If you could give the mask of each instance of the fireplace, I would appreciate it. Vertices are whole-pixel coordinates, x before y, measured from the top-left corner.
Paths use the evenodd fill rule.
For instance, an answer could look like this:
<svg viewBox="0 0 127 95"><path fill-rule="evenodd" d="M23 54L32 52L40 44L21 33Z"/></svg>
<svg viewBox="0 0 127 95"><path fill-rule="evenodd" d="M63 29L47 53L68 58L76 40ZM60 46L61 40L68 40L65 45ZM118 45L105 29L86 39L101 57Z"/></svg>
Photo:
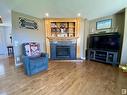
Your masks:
<svg viewBox="0 0 127 95"><path fill-rule="evenodd" d="M50 43L50 47L51 45L50 49L51 50L50 53L51 51L50 55L51 54L50 58L53 59L76 59L76 43L68 42L61 42L53 43L54 42Z"/></svg>
<svg viewBox="0 0 127 95"><path fill-rule="evenodd" d="M70 46L56 46L56 57L59 58L69 58L70 56Z"/></svg>

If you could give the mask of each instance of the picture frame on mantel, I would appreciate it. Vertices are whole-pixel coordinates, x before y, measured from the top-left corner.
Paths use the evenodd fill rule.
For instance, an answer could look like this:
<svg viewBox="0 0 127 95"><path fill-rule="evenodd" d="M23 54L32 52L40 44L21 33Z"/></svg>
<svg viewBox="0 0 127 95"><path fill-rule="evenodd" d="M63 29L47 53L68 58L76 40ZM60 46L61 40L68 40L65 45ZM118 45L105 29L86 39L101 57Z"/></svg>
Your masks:
<svg viewBox="0 0 127 95"><path fill-rule="evenodd" d="M97 21L96 24L96 30L111 29L112 25L112 19L104 19L106 20Z"/></svg>

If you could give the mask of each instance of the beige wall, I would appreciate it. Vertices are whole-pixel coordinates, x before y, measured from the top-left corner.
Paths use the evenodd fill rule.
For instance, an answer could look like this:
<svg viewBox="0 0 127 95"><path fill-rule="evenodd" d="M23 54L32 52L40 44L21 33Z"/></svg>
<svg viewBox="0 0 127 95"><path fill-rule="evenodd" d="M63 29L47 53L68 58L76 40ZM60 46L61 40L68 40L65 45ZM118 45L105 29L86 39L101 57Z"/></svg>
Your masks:
<svg viewBox="0 0 127 95"><path fill-rule="evenodd" d="M92 20L90 20L89 29L89 33L98 33L102 31L111 32L112 31L117 32L117 31L112 30L118 28L118 32L122 33L123 33L124 29L124 22L123 24L124 20L124 12L122 13L120 13L109 16L99 18ZM112 19L112 28L110 29L96 30L96 22L99 21L104 20L105 19Z"/></svg>
<svg viewBox="0 0 127 95"><path fill-rule="evenodd" d="M83 52L86 59L87 54L86 53L87 48L88 50L88 43L87 42L89 34L89 22L86 18L85 20L85 23L84 28L85 26L85 30L84 33L85 31L84 36L84 48L83 46L84 50Z"/></svg>
<svg viewBox="0 0 127 95"><path fill-rule="evenodd" d="M42 19L41 19L27 15L13 11L12 12L12 31L13 41L15 56L21 56L22 54L22 49L21 47L22 43L29 42L33 41L36 42L40 43L41 51L44 52L45 52L45 35L43 29L43 23ZM27 29L19 28L19 17L22 17L36 21L38 24L38 30Z"/></svg>
<svg viewBox="0 0 127 95"><path fill-rule="evenodd" d="M83 58L84 58L84 53L83 55L84 47L83 49L84 42L83 38L84 40L84 21L86 21L82 18L81 18L80 31L80 57Z"/></svg>
<svg viewBox="0 0 127 95"><path fill-rule="evenodd" d="M87 45L87 39L89 32L89 21L86 19L81 18L81 22L80 31L80 56L82 59L86 59L86 55Z"/></svg>
<svg viewBox="0 0 127 95"><path fill-rule="evenodd" d="M121 60L121 64L127 64L127 7L125 10L125 24L123 38L123 43L122 47Z"/></svg>
<svg viewBox="0 0 127 95"><path fill-rule="evenodd" d="M81 58L86 59L86 55L87 45L87 38L89 34L89 21L86 19L82 19L81 24L81 28L80 32L81 30L80 35L80 44L81 48L80 46L81 52L80 55L81 53Z"/></svg>

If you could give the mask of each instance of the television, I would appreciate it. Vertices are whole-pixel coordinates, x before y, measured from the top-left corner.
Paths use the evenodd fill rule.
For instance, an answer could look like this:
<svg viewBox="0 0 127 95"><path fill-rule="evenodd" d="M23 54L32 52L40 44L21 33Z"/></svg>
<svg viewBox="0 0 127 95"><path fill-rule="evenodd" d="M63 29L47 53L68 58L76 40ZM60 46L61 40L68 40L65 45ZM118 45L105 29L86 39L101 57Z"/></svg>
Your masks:
<svg viewBox="0 0 127 95"><path fill-rule="evenodd" d="M90 49L99 50L103 50L114 51L118 51L120 47L120 36L117 32L116 34L112 34L100 35L90 35L89 43L89 47Z"/></svg>

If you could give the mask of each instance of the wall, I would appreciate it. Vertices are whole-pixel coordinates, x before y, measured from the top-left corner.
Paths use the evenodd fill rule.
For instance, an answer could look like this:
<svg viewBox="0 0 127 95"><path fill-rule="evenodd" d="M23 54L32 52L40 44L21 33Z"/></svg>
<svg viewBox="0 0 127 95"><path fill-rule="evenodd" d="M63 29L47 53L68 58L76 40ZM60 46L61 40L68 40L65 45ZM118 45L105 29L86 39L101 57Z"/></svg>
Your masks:
<svg viewBox="0 0 127 95"><path fill-rule="evenodd" d="M0 10L0 14L2 18L2 22L4 23L0 23L0 32L4 32L1 34L3 34L2 37L2 39L4 39L2 47L0 44L0 46L3 48L0 48L0 51L4 52L1 54L7 55L7 46L12 44L11 43L9 36L10 38L11 30L11 13L10 9L5 8L5 7L2 2L1 4L0 4L1 9Z"/></svg>
<svg viewBox="0 0 127 95"><path fill-rule="evenodd" d="M119 13L109 16L103 17L92 20L88 21L90 22L89 27L89 33L97 33L102 31L111 32L111 31L123 33L124 29L124 22L123 24L124 20L124 12L120 13ZM112 19L112 28L110 29L96 30L96 22L99 21L104 20L105 19ZM115 29L118 28L118 30L116 31L112 30Z"/></svg>
<svg viewBox="0 0 127 95"><path fill-rule="evenodd" d="M43 30L43 25L44 27L43 23L42 19L41 19L27 15L13 11L12 12L12 29L13 43L15 56L22 56L22 49L21 47L22 43L29 42L33 41L36 42L40 43L41 51L44 52L45 52L45 34ZM27 29L19 28L19 17L27 18L33 20L38 23L38 30Z"/></svg>
<svg viewBox="0 0 127 95"><path fill-rule="evenodd" d="M80 35L79 40L80 38L79 42L80 40L80 56L83 60L84 56L84 52L83 54L84 48L83 49L84 43L84 39L83 41L84 37L84 26L85 22L83 21L85 21L82 17L81 19L80 22L81 20L80 27Z"/></svg>
<svg viewBox="0 0 127 95"><path fill-rule="evenodd" d="M88 43L87 44L89 33L89 22L86 18L85 21L84 28L85 26L84 35L84 48L83 46L84 50L85 51L83 51L85 59L86 59L87 55Z"/></svg>
<svg viewBox="0 0 127 95"><path fill-rule="evenodd" d="M123 43L122 47L121 60L121 64L127 64L127 7L125 10L125 23L123 37Z"/></svg>
<svg viewBox="0 0 127 95"><path fill-rule="evenodd" d="M86 55L87 45L87 39L89 32L89 21L87 19L83 19L82 17L81 21L80 32L80 55L81 59L86 59Z"/></svg>
<svg viewBox="0 0 127 95"><path fill-rule="evenodd" d="M12 31L11 26L5 26L4 28L6 36L6 44L7 46L12 45L10 37L11 35L11 29Z"/></svg>
<svg viewBox="0 0 127 95"><path fill-rule="evenodd" d="M11 42L10 38L11 30L11 26L6 26L2 25L4 26L0 26L0 36L1 34L0 39L0 54L5 55L7 55L7 46L12 45Z"/></svg>
<svg viewBox="0 0 127 95"><path fill-rule="evenodd" d="M0 26L0 55L7 55L6 40L6 38L5 29L4 31L5 27L4 26Z"/></svg>

